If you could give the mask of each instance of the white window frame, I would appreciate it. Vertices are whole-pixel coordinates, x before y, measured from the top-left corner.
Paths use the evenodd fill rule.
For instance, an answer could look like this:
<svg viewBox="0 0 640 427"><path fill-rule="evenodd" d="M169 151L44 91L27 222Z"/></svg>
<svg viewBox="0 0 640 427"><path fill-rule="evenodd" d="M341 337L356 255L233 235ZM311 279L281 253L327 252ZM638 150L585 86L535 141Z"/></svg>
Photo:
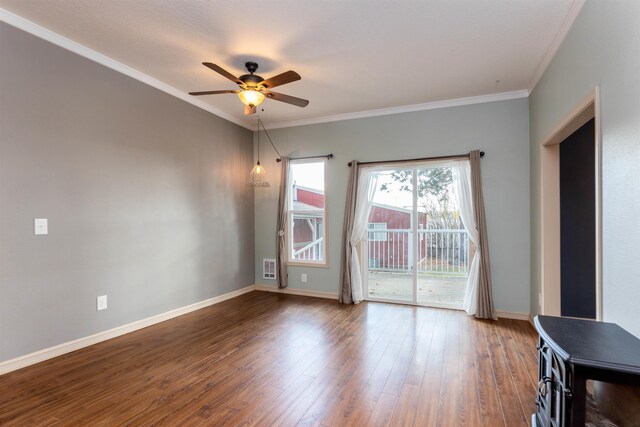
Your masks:
<svg viewBox="0 0 640 427"><path fill-rule="evenodd" d="M368 233L372 233L371 236L368 240L370 241L385 242L388 240L387 229L387 223L373 223L369 222L367 226ZM381 228L375 226L381 226L385 226ZM380 237L381 234L385 237Z"/></svg>
<svg viewBox="0 0 640 427"><path fill-rule="evenodd" d="M288 265L328 268L327 251L328 244L327 209L327 158L314 158L310 159L290 160L289 164L288 179L289 185L287 191L287 226L286 230L287 254ZM322 163L324 172L324 209L311 210L293 210L293 192L292 194L293 182L291 172L291 166L294 165L304 164L305 163ZM322 252L322 260L299 260L293 259L293 218L295 214L302 215L312 213L321 213L323 237Z"/></svg>

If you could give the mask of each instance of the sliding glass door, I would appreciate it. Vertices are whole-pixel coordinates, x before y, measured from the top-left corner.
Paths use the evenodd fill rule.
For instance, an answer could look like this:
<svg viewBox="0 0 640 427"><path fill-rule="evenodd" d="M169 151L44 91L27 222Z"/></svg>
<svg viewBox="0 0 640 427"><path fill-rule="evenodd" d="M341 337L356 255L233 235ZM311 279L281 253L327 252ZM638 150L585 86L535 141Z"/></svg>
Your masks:
<svg viewBox="0 0 640 427"><path fill-rule="evenodd" d="M364 259L368 260L368 295L373 299L387 300L414 303L415 299L413 270L414 260L413 215L413 170L391 170L379 172L378 181L380 186L375 194L368 222L368 241L366 247L368 251ZM400 183L395 177L403 177L404 182Z"/></svg>
<svg viewBox="0 0 640 427"><path fill-rule="evenodd" d="M378 170L378 184L369 217L367 241L363 248L363 267L366 297L370 300L396 302L461 309L463 301L467 277L470 246L468 236L461 223L453 192L453 174L451 168L441 164L423 164L408 167Z"/></svg>

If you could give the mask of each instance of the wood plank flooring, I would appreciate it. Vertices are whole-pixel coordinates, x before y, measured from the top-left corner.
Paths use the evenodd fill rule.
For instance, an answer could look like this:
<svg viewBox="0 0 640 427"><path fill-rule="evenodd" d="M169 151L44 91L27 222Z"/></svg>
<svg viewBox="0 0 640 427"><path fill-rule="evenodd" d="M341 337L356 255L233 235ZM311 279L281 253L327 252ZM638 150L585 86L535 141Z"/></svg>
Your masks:
<svg viewBox="0 0 640 427"><path fill-rule="evenodd" d="M0 426L64 425L101 426L199 425L360 426L527 426L534 408L536 368L535 332L528 322L510 320L478 321L461 312L372 302L355 305L342 305L330 300L261 292L252 292L208 308L8 374L0 377Z"/></svg>

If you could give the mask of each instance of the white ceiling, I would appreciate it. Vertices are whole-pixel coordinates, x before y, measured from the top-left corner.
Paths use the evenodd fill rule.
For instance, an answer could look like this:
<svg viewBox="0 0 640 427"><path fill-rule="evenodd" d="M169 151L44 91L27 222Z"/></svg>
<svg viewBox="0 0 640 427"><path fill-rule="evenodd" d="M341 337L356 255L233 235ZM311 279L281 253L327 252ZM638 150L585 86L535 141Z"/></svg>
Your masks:
<svg viewBox="0 0 640 427"><path fill-rule="evenodd" d="M583 0L383 0L320 1L314 0L217 0L0 0L2 8L109 57L181 91L236 89L233 83L201 65L203 61L213 62L237 75L244 74L243 65L248 59L260 63L258 73L265 78L290 69L297 71L303 80L279 87L275 91L311 100L308 107L301 108L267 99L260 114L267 126L325 121L328 117L456 99L531 89L582 4ZM242 105L236 95L198 97L221 113L248 127L255 127L255 116L244 116Z"/></svg>

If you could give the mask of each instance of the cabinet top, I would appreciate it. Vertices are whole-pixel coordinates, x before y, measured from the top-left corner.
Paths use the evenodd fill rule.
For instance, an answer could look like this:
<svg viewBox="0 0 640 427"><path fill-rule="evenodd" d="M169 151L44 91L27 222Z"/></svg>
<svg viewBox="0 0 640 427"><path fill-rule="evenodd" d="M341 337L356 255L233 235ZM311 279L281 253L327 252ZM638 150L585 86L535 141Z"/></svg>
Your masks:
<svg viewBox="0 0 640 427"><path fill-rule="evenodd" d="M565 360L579 366L612 370L636 374L640 375L640 340L627 331L616 324L589 320L538 315L533 319L537 331L558 356Z"/></svg>

